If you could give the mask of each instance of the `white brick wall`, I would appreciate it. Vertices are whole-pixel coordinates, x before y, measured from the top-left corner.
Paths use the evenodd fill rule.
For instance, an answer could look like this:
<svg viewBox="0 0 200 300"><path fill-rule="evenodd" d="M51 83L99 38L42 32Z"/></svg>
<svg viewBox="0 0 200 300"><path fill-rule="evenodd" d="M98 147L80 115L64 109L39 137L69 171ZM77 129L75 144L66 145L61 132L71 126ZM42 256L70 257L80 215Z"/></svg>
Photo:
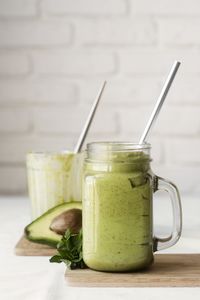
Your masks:
<svg viewBox="0 0 200 300"><path fill-rule="evenodd" d="M182 60L182 65L150 138L153 159L152 167L155 172L176 182L182 192L199 193L200 155L200 39L199 31L200 20L200 2L196 0L155 0L149 1L139 0L0 0L0 193L24 193L26 189L25 156L27 151L58 151L62 149L73 149L92 102L103 80L107 79L108 83L87 141L100 140L138 140L162 86L164 80L174 59Z"/></svg>
<svg viewBox="0 0 200 300"><path fill-rule="evenodd" d="M200 149L200 141L198 138L194 138L191 140L185 137L181 138L177 139L179 140L174 140L174 139L170 141L168 140L166 144L166 148L167 154L170 159L171 162L174 163L180 164L180 165L184 163L188 165L194 166L199 164L200 162L200 155L199 157Z"/></svg>
<svg viewBox="0 0 200 300"><path fill-rule="evenodd" d="M182 18L178 18L162 19L159 21L159 33L160 31L159 37L160 41L165 45L171 46L170 45L187 47L190 46L196 46L200 45L200 37L199 32L200 22L199 17L195 17L191 19L192 18L185 17L184 19Z"/></svg>
<svg viewBox="0 0 200 300"><path fill-rule="evenodd" d="M57 51L53 50L47 50L39 52L32 54L32 58L34 67L34 71L38 74L63 76L68 75L69 77L78 76L88 76L101 75L108 76L113 73L116 69L115 64L115 58L113 54L109 53L105 53L93 51L89 51L84 50L80 51L72 50L71 51L61 50Z"/></svg>
<svg viewBox="0 0 200 300"><path fill-rule="evenodd" d="M126 12L127 8L127 1L125 0L85 0L84 1L80 0L44 0L42 4L43 11L54 15L70 15L68 14L75 15L85 16L92 15L92 16L97 15L107 16L114 15L123 14Z"/></svg>
<svg viewBox="0 0 200 300"><path fill-rule="evenodd" d="M71 41L71 28L68 22L62 21L41 21L38 20L34 21L20 21L0 22L0 48L6 47L13 48L32 47L36 47L41 48L47 46L64 46L68 45Z"/></svg>
<svg viewBox="0 0 200 300"><path fill-rule="evenodd" d="M165 75L168 71L172 63L175 59L184 62L181 70L182 74L187 75L197 74L200 73L200 63L199 56L200 56L198 48L191 47L191 49L177 47L176 49L174 44L171 48L167 47L163 47L158 49L153 49L131 50L119 50L120 69L124 75L149 75L147 76L156 75Z"/></svg>
<svg viewBox="0 0 200 300"><path fill-rule="evenodd" d="M154 22L150 19L137 19L133 18L127 19L118 19L91 20L74 20L76 33L77 42L84 45L116 45L120 46L133 45L151 45L155 43L157 37Z"/></svg>
<svg viewBox="0 0 200 300"><path fill-rule="evenodd" d="M107 85L103 95L102 101L103 105L116 106L123 107L138 106L147 104L151 105L153 100L159 94L160 88L160 80L157 78L140 78L134 77L134 79L124 77L115 79L110 79ZM80 90L80 94L81 102L93 103L92 102L95 94L99 87L100 87L101 81L97 80L93 81L89 80L88 81L84 81L79 84ZM181 96L181 91L180 93L179 101ZM196 95L198 92L198 86L197 89ZM135 81L133 85L133 80Z"/></svg>
<svg viewBox="0 0 200 300"><path fill-rule="evenodd" d="M37 15L37 4L38 0L1 0L0 3L0 16L5 18L8 17L17 17L21 18L24 17L32 17Z"/></svg>
<svg viewBox="0 0 200 300"><path fill-rule="evenodd" d="M14 109L6 108L1 108L0 115L0 132L2 135L5 134L13 134L24 133L28 133L30 126L31 121L31 117L27 109L19 108L12 108Z"/></svg>
<svg viewBox="0 0 200 300"><path fill-rule="evenodd" d="M8 53L4 52L6 51L1 52L0 50L0 75L1 77L23 75L28 75L30 67L30 63L28 58L27 55L19 53L13 53L8 51Z"/></svg>
<svg viewBox="0 0 200 300"><path fill-rule="evenodd" d="M197 0L192 0L188 2L188 0L175 0L177 1L171 0L167 1L163 0L152 0L150 4L149 2L148 4L146 0L139 0L141 1L134 0L130 0L131 4L132 12L134 14L156 15L184 15L182 16L188 15L192 15L192 16L197 14L200 12L199 1Z"/></svg>
<svg viewBox="0 0 200 300"><path fill-rule="evenodd" d="M9 194L16 194L20 193L24 190L24 186L26 181L26 175L25 168L20 166L11 166L7 165L9 166L1 166L0 169L0 174L2 174L1 176L0 187L1 193L6 194L9 192Z"/></svg>
<svg viewBox="0 0 200 300"><path fill-rule="evenodd" d="M14 104L18 105L19 103L23 105L24 104L38 104L43 105L49 103L67 103L71 105L73 104L77 104L79 98L78 93L78 89L74 83L70 83L66 80L61 79L55 80L57 79L32 79L0 79L0 103L5 106L8 102L12 105Z"/></svg>

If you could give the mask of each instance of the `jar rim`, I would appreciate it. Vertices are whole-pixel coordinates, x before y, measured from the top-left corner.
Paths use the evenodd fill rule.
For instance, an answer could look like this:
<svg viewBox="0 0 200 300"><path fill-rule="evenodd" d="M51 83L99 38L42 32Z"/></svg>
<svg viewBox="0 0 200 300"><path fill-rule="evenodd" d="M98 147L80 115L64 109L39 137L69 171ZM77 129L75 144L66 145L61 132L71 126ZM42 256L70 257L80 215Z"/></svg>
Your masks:
<svg viewBox="0 0 200 300"><path fill-rule="evenodd" d="M92 142L87 144L87 150L90 151L96 151L94 150L103 151L114 151L118 152L125 151L134 151L143 150L147 150L151 148L151 144L146 142L142 144L131 142L106 141L102 141L98 142Z"/></svg>
<svg viewBox="0 0 200 300"><path fill-rule="evenodd" d="M28 157L30 156L39 157L37 158L42 157L48 157L60 155L63 156L71 154L75 154L71 151L66 150L62 150L60 151L51 151L53 152L49 151L31 151L27 152L26 156Z"/></svg>

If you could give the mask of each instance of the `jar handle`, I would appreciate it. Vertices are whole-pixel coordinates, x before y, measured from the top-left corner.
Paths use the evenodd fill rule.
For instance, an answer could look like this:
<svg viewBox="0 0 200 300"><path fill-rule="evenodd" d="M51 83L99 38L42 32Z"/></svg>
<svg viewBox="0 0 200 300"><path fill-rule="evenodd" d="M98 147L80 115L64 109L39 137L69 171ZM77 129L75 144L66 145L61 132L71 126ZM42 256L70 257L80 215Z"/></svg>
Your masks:
<svg viewBox="0 0 200 300"><path fill-rule="evenodd" d="M170 247L177 243L181 235L182 229L182 212L180 196L179 192L176 186L171 182L158 176L154 175L153 179L154 183L154 192L159 191L166 191L169 195L172 204L173 212L173 224L172 231L169 237L164 238L154 237L154 244L153 248L154 252L157 251L165 249Z"/></svg>

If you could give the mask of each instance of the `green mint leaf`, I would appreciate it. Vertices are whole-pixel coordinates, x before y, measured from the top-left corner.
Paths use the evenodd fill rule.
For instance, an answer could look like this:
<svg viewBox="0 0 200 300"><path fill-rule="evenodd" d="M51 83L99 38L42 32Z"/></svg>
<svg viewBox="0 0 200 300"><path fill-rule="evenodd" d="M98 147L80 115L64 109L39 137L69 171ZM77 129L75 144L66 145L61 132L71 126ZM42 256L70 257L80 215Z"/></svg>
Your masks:
<svg viewBox="0 0 200 300"><path fill-rule="evenodd" d="M66 264L68 268L72 269L82 268L80 269L86 268L86 266L83 260L82 249L82 230L80 230L78 234L71 233L69 229L68 229L62 237L61 241L57 244L57 248L58 254L54 256L50 259L50 263L51 262L61 263L62 262Z"/></svg>
<svg viewBox="0 0 200 300"><path fill-rule="evenodd" d="M51 257L49 261L52 263L61 263L62 262L61 257L62 256L57 255L53 255L55 256Z"/></svg>

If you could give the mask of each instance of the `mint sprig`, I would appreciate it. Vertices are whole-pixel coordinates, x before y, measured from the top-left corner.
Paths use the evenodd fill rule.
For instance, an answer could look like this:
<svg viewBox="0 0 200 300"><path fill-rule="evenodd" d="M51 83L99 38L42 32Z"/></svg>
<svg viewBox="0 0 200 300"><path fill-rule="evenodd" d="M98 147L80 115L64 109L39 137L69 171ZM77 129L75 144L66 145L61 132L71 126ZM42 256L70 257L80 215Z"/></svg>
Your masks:
<svg viewBox="0 0 200 300"><path fill-rule="evenodd" d="M57 245L57 248L58 254L50 258L50 262L55 263L59 263L64 262L70 270L71 269L75 269L80 268L82 269L86 267L86 266L83 260L82 249L82 230L79 231L79 233L73 233L68 229L63 236L61 240Z"/></svg>

